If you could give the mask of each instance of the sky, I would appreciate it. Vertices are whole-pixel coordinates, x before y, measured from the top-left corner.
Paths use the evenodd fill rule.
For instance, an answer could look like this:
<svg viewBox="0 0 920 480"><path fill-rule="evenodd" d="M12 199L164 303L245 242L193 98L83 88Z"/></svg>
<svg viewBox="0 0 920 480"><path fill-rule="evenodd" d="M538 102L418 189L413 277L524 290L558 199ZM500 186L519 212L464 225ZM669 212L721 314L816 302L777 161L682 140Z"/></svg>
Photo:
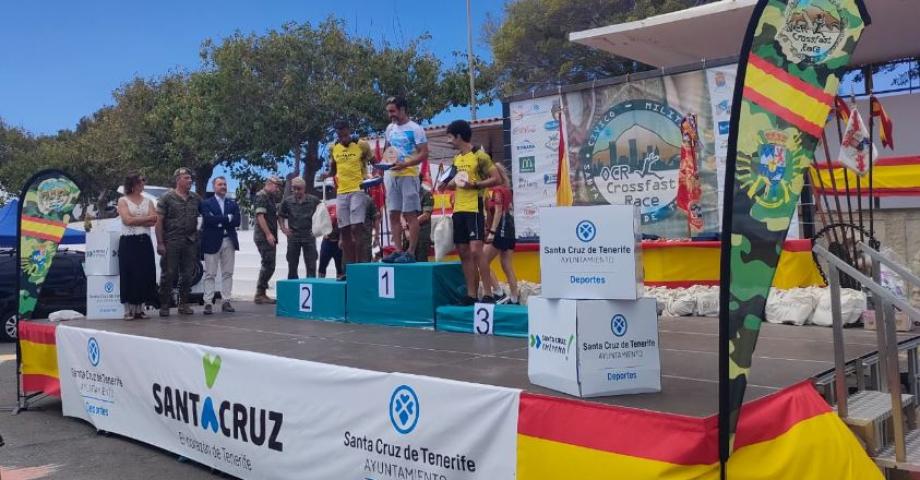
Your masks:
<svg viewBox="0 0 920 480"><path fill-rule="evenodd" d="M81 118L113 102L111 92L135 76L151 77L175 70L194 70L200 66L199 48L205 38L217 40L236 31L262 33L290 21L318 23L332 14L345 20L349 31L359 36L386 40L397 44L427 32L432 36L426 47L445 62L453 62L452 51L466 51L466 2L462 0L338 0L333 2L282 0L249 1L237 0L160 0L153 2L98 0L71 1L51 0L42 2L5 2L0 21L0 115L7 124L23 128L35 134L53 134L62 129L72 129ZM487 14L500 17L502 2L495 0L472 0L474 53L489 60L490 52L480 33ZM441 123L460 116L468 118L468 109L439 115L433 123ZM500 104L480 108L479 118L501 115Z"/></svg>

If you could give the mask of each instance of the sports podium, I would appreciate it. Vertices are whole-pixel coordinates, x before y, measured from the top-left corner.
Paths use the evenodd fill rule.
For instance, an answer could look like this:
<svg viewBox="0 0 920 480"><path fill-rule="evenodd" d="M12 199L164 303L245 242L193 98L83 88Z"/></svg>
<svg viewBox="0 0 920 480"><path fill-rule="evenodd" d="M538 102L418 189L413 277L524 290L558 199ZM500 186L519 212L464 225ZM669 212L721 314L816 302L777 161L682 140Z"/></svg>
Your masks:
<svg viewBox="0 0 920 480"><path fill-rule="evenodd" d="M423 328L445 331L520 337L527 337L527 308L522 306L482 304L463 306L456 305L465 295L465 282L460 264L456 262L423 262L408 264L365 263L348 265L347 281L313 278L277 281L277 316L309 320L332 321L377 325Z"/></svg>

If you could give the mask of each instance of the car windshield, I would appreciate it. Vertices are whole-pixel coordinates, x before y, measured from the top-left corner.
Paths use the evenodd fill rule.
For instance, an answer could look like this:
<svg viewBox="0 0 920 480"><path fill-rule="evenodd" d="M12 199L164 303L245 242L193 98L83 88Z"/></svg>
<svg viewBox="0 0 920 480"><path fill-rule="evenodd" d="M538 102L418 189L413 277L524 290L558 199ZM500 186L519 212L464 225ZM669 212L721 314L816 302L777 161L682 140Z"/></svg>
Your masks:
<svg viewBox="0 0 920 480"><path fill-rule="evenodd" d="M149 194L154 197L159 198L169 190L168 188L164 187L146 186L144 192Z"/></svg>

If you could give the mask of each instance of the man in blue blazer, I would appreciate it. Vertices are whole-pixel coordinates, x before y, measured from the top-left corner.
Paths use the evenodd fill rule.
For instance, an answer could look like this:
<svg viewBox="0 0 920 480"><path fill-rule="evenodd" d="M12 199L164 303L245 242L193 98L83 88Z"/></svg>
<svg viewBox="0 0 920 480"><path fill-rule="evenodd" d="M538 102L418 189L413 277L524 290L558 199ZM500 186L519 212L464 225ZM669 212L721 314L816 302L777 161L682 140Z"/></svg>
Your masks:
<svg viewBox="0 0 920 480"><path fill-rule="evenodd" d="M204 314L209 315L213 313L213 304L215 289L215 279L219 269L221 273L221 284L222 312L235 312L229 301L232 293L232 282L235 260L235 251L239 250L237 230L241 223L239 205L227 196L227 183L225 177L219 176L212 181L214 196L201 202L199 208L203 220L201 235L201 248L204 255L205 269L203 282L205 307Z"/></svg>

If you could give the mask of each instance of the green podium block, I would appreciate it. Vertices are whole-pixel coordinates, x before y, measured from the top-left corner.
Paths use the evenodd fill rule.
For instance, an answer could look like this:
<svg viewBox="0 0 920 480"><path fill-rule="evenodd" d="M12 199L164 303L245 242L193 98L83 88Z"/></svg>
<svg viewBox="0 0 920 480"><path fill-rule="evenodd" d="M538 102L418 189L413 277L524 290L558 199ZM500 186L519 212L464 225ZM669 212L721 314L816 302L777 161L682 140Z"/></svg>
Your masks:
<svg viewBox="0 0 920 480"><path fill-rule="evenodd" d="M329 321L346 321L346 283L331 279L307 278L294 280L279 280L276 285L277 293L276 315L280 317Z"/></svg>
<svg viewBox="0 0 920 480"><path fill-rule="evenodd" d="M494 306L492 318L483 318L483 320L494 322L492 326L492 335L524 338L528 337L528 310L526 306L516 305L506 305L500 304ZM467 333L474 333L474 306L442 306L437 308L436 325L436 330L441 331ZM485 328L482 323L480 328Z"/></svg>
<svg viewBox="0 0 920 480"><path fill-rule="evenodd" d="M458 302L465 294L465 282L459 262L426 262L409 264L392 264L376 263L352 264L347 266L347 303L348 321L355 323L428 328L434 328L437 307Z"/></svg>

